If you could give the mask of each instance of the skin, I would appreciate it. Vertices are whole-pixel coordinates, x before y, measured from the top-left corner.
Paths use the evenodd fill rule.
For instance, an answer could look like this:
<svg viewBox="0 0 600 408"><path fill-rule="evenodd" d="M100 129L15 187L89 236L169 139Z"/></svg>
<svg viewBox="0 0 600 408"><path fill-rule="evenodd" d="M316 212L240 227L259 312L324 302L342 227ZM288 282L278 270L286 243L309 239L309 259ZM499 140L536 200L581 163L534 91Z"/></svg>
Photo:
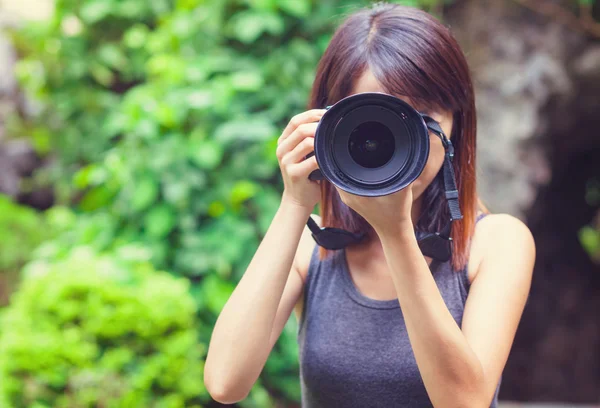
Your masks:
<svg viewBox="0 0 600 408"><path fill-rule="evenodd" d="M359 197L338 190L344 203L359 213L373 226L374 232L364 244L347 248L347 257L350 274L359 291L366 296L380 300L395 299L399 301L419 370L431 401L435 407L484 407L489 406L508 356L530 287L535 254L535 246L531 233L521 221L507 214L491 214L477 224L471 246L467 273L471 284L461 327L456 324L442 299L426 259L419 250L414 232L414 224L420 213L420 197L442 167L444 150L438 137L431 134L430 156L422 175L408 187L392 195L374 198ZM278 140L277 155L284 183L284 190L280 206L250 264L221 312L213 330L204 369L204 383L212 398L228 405L247 397L293 310L300 320L304 287L309 263L315 244L305 223L320 198L320 186L307 176L318 167L315 157L303 160L314 148L314 132L324 110L309 110L293 117ZM366 70L356 83L353 92L385 92L370 72ZM438 121L447 136L451 136L452 118L451 112L424 112ZM410 104L410 99L396 95ZM320 225L320 217L312 216Z"/></svg>

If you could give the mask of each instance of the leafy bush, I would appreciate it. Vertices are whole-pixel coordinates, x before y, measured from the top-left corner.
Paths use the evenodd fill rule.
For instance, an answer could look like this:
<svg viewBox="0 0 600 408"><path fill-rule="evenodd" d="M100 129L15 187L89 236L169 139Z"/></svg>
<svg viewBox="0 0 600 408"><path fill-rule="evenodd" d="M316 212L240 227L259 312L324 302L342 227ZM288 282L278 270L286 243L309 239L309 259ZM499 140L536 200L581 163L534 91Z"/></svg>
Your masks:
<svg viewBox="0 0 600 408"><path fill-rule="evenodd" d="M21 206L13 202L10 197L0 194L0 273L18 271L28 260L33 250L46 239L50 237L44 218L34 210L30 208Z"/></svg>
<svg viewBox="0 0 600 408"><path fill-rule="evenodd" d="M27 263L36 247L52 236L50 227L42 215L30 208L21 206L13 202L10 197L0 194L0 306L5 305L18 280L18 273L22 266Z"/></svg>
<svg viewBox="0 0 600 408"><path fill-rule="evenodd" d="M5 407L82 407L100 406L123 407L171 407L198 406L208 399L202 380L205 345L198 343L194 301L188 291L188 282L154 270L147 262L117 261L115 256L98 255L88 248L82 247L71 252L68 258L54 261L38 261L26 267L27 277L3 316L3 332L0 338L0 406Z"/></svg>

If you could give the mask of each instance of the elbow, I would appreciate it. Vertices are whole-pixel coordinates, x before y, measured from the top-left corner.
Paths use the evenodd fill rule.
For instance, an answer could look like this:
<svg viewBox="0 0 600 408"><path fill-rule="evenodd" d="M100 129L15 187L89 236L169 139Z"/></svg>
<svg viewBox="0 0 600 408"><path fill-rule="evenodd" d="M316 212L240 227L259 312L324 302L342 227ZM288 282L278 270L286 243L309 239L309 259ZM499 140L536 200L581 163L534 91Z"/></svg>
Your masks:
<svg viewBox="0 0 600 408"><path fill-rule="evenodd" d="M471 387L468 387L470 391L464 394L470 396L465 400L459 405L463 407L482 408L486 408L490 407L493 395L490 396L486 386L486 379L482 368L480 365L475 372L471 381Z"/></svg>
<svg viewBox="0 0 600 408"><path fill-rule="evenodd" d="M204 375L204 384L207 391L212 399L222 404L234 404L243 400L247 397L249 392L240 390L240 387L234 387L230 386L224 381L216 380L211 376L211 372L205 368Z"/></svg>
<svg viewBox="0 0 600 408"><path fill-rule="evenodd" d="M234 404L239 402L246 398L247 394L240 396L236 395L225 388L214 387L210 387L206 386L207 390L212 399L222 404Z"/></svg>
<svg viewBox="0 0 600 408"><path fill-rule="evenodd" d="M470 370L470 375L461 377L459 380L458 378L452 387L452 389L461 391L454 393L454 399L453 403L449 405L447 403L443 406L452 406L464 408L486 408L490 407L491 402L493 395L490 396L486 386L486 380L483 369L480 364L475 364L471 366L475 369Z"/></svg>
<svg viewBox="0 0 600 408"><path fill-rule="evenodd" d="M248 396L248 392L240 392L230 388L221 384L211 384L205 381L205 387L212 399L222 404L234 404L239 402L243 400Z"/></svg>

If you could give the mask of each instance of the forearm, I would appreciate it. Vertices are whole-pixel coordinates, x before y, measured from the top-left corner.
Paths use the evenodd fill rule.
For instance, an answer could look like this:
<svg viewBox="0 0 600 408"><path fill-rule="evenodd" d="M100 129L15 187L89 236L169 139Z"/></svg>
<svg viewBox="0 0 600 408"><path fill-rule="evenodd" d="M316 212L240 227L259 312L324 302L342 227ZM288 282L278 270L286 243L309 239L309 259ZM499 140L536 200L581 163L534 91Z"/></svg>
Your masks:
<svg viewBox="0 0 600 408"><path fill-rule="evenodd" d="M429 396L433 404L440 407L467 406L481 407L485 405L483 369L477 357L471 349L462 332L447 308L429 268L418 246L411 223L380 234L385 255L398 296L413 351L423 380Z"/></svg>
<svg viewBox="0 0 600 408"><path fill-rule="evenodd" d="M272 221L270 226L243 276L220 313L212 334L205 366L205 379L214 386L223 389L249 389L259 375L268 357L271 332L279 303L290 271L303 229L311 211L282 202Z"/></svg>

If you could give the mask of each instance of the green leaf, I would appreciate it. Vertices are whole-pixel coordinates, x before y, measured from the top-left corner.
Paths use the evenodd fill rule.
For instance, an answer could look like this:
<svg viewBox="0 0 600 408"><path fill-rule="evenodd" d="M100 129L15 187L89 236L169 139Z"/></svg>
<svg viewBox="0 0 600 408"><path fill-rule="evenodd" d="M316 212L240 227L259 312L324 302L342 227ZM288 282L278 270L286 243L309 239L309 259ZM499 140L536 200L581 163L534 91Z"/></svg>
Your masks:
<svg viewBox="0 0 600 408"><path fill-rule="evenodd" d="M159 186L157 181L153 177L149 176L144 176L140 181L136 183L133 194L131 203L131 207L134 211L138 212L145 209L157 200L158 195L159 191Z"/></svg>
<svg viewBox="0 0 600 408"><path fill-rule="evenodd" d="M238 72L234 73L231 77L232 84L235 90L251 92L257 91L263 86L264 82L263 78L260 72L252 71L247 71L243 72Z"/></svg>
<svg viewBox="0 0 600 408"><path fill-rule="evenodd" d="M88 24L93 24L103 19L108 16L113 6L112 2L108 0L95 0L86 2L81 8L80 11L80 16L83 21Z"/></svg>
<svg viewBox="0 0 600 408"><path fill-rule="evenodd" d="M252 9L265 10L274 10L277 2L277 0L245 0L250 6Z"/></svg>
<svg viewBox="0 0 600 408"><path fill-rule="evenodd" d="M203 169L211 170L217 167L221 162L224 152L222 146L214 141L210 140L205 140L191 146L190 151L190 157L193 161L196 164Z"/></svg>
<svg viewBox="0 0 600 408"><path fill-rule="evenodd" d="M163 238L171 232L176 222L176 218L172 209L168 205L162 205L153 206L144 219L144 224L147 234L154 238Z"/></svg>
<svg viewBox="0 0 600 408"><path fill-rule="evenodd" d="M122 17L133 19L139 19L146 11L146 4L138 0L119 0L118 3L113 6L115 10L115 14Z"/></svg>
<svg viewBox="0 0 600 408"><path fill-rule="evenodd" d="M246 10L238 13L230 20L229 30L234 38L246 44L253 43L265 32L275 35L281 34L285 28L284 23L282 18L276 14L271 12L263 11Z"/></svg>
<svg viewBox="0 0 600 408"><path fill-rule="evenodd" d="M165 103L160 103L156 111L156 116L160 124L168 128L172 128L176 126L180 119L180 114L177 113L173 107Z"/></svg>
<svg viewBox="0 0 600 408"><path fill-rule="evenodd" d="M213 201L209 206L208 211L208 215L214 218L218 217L223 214L226 210L225 206L222 202L218 201Z"/></svg>
<svg viewBox="0 0 600 408"><path fill-rule="evenodd" d="M127 59L121 50L117 45L113 44L105 44L99 48L97 52L99 60L104 64L109 67L119 70L123 69L127 63Z"/></svg>
<svg viewBox="0 0 600 408"><path fill-rule="evenodd" d="M104 186L99 186L94 188L93 188L86 193L80 201L79 206L83 211L93 211L97 209L102 207L107 206L114 196L113 192Z"/></svg>
<svg viewBox="0 0 600 408"><path fill-rule="evenodd" d="M210 91L202 90L191 91L187 96L186 101L191 108L200 109L208 108L212 105L213 101L213 96Z"/></svg>
<svg viewBox="0 0 600 408"><path fill-rule="evenodd" d="M277 131L273 124L265 120L257 119L250 119L246 120L238 119L223 124L215 130L215 140L221 143L225 144L237 141L247 141L258 142L265 141L274 136Z"/></svg>
<svg viewBox="0 0 600 408"><path fill-rule="evenodd" d="M234 286L230 283L225 281L214 275L209 275L204 279L202 287L202 295L205 299L209 310L215 314L219 314L222 309L233 292Z"/></svg>
<svg viewBox="0 0 600 408"><path fill-rule="evenodd" d="M231 194L230 198L233 205L238 205L247 200L253 197L258 192L260 188L257 184L247 180L245 180L236 183L231 190Z"/></svg>
<svg viewBox="0 0 600 408"><path fill-rule="evenodd" d="M579 234L579 238L582 245L587 252L592 256L597 256L597 254L600 254L600 230L597 230L589 226L585 226L580 230Z"/></svg>
<svg viewBox="0 0 600 408"><path fill-rule="evenodd" d="M106 87L110 86L114 80L114 76L111 70L105 66L99 63L92 63L90 66L90 72L93 78L100 84Z"/></svg>
<svg viewBox="0 0 600 408"><path fill-rule="evenodd" d="M132 48L140 48L144 45L147 40L148 36L148 27L141 24L137 24L127 30L123 37L124 43L127 47Z"/></svg>
<svg viewBox="0 0 600 408"><path fill-rule="evenodd" d="M309 0L278 0L278 4L281 10L293 16L300 18L304 18L308 16L311 10L311 5Z"/></svg>

